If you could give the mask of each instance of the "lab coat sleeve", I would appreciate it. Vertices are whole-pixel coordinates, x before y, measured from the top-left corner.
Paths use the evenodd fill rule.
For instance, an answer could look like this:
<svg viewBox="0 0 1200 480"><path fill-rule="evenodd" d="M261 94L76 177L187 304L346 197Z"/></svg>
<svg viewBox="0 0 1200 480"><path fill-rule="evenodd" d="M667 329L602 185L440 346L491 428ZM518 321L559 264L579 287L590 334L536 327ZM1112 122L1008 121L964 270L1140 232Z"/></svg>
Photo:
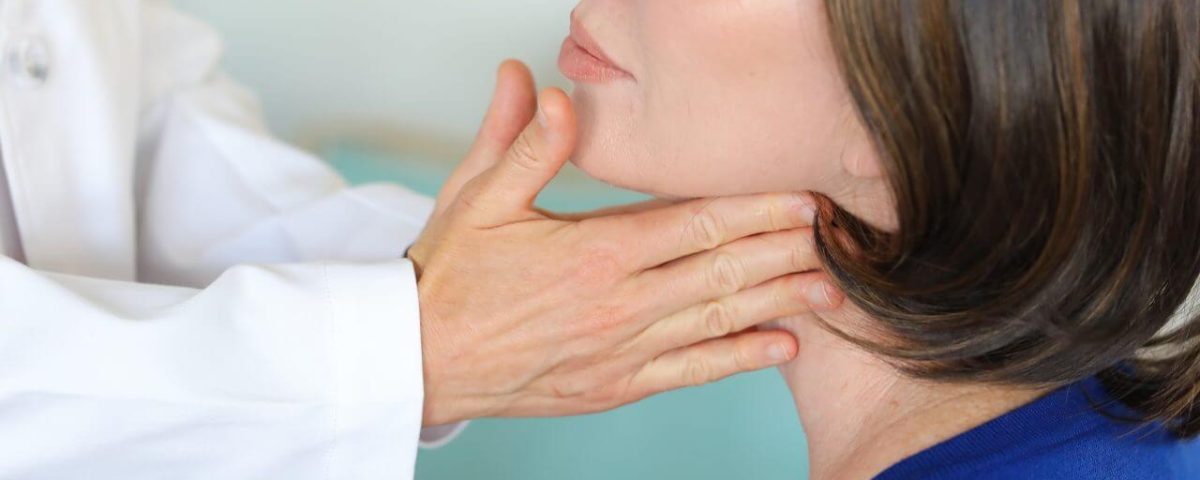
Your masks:
<svg viewBox="0 0 1200 480"><path fill-rule="evenodd" d="M39 272L0 256L0 474L0 478L361 479L411 479L421 419L422 399L418 324L410 313L416 311L411 263L401 260L366 263L328 262L231 268L204 290L83 278Z"/></svg>
<svg viewBox="0 0 1200 480"><path fill-rule="evenodd" d="M202 287L232 266L244 263L269 263L344 260L366 261L399 258L418 236L432 210L432 200L393 184L374 184L350 188L327 163L274 138L264 124L256 98L219 69L221 45L217 36L202 24L171 9L163 2L150 2L143 14L147 23L143 44L146 73L138 151L137 188L139 211L139 280L175 285Z"/></svg>
<svg viewBox="0 0 1200 480"><path fill-rule="evenodd" d="M322 162L272 139L263 128L252 98L219 71L216 36L158 1L147 1L141 12L142 97L136 172L138 263L136 282L107 281L48 274L0 257L0 478L221 478L358 479L410 477L418 443L423 395L418 302L411 263L399 258L428 215L429 201L397 187L384 185L350 189Z"/></svg>
<svg viewBox="0 0 1200 480"><path fill-rule="evenodd" d="M140 203L139 279L152 282L201 287L232 266L247 263L334 261L372 261L399 258L419 234L432 210L432 200L393 184L376 184L350 188L325 162L273 138L265 126L256 98L221 71L220 65L222 46L218 36L203 24L175 10L165 1L151 0L143 10L143 104L138 176ZM432 448L448 443L464 428L465 423L422 430L421 446ZM396 293L409 296L415 305L416 289L407 289ZM415 347L404 354L419 357L421 351ZM415 322L416 310L405 312Z"/></svg>

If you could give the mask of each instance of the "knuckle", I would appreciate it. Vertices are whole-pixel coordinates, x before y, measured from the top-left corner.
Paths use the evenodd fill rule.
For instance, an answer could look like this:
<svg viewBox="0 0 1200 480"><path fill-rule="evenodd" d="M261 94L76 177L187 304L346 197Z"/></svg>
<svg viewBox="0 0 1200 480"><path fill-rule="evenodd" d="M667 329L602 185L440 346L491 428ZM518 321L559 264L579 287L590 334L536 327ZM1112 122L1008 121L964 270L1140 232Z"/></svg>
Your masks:
<svg viewBox="0 0 1200 480"><path fill-rule="evenodd" d="M803 271L814 267L817 262L815 255L815 251L811 235L801 235L796 237L796 241L792 243L790 252L789 263L792 268L796 271Z"/></svg>
<svg viewBox="0 0 1200 480"><path fill-rule="evenodd" d="M805 290L807 283L801 276L796 275L787 278L776 284L773 295L774 309L776 313L781 315L810 310L807 295Z"/></svg>
<svg viewBox="0 0 1200 480"><path fill-rule="evenodd" d="M742 265L733 255L723 253L716 256L711 267L709 276L712 288L722 294L731 294L739 291L744 287L746 274Z"/></svg>
<svg viewBox="0 0 1200 480"><path fill-rule="evenodd" d="M711 338L721 337L729 334L733 332L735 328L732 313L728 307L718 300L707 304L702 310L703 324Z"/></svg>
<svg viewBox="0 0 1200 480"><path fill-rule="evenodd" d="M519 135L510 148L510 159L513 164L526 169L535 170L540 162L538 158L537 152L530 135L526 134Z"/></svg>
<svg viewBox="0 0 1200 480"><path fill-rule="evenodd" d="M806 268L809 263L809 250L802 244L791 247L789 254L789 265L793 271L801 271Z"/></svg>
<svg viewBox="0 0 1200 480"><path fill-rule="evenodd" d="M697 358L688 361L684 370L684 383L689 386L698 386L710 383L713 379L713 369L710 363L703 359Z"/></svg>
<svg viewBox="0 0 1200 480"><path fill-rule="evenodd" d="M743 349L736 349L733 354L733 358L734 366L738 372L748 372L756 369L756 365Z"/></svg>
<svg viewBox="0 0 1200 480"><path fill-rule="evenodd" d="M626 254L619 249L601 245L593 245L586 248L579 256L579 275L591 284L597 279L611 279L619 277L624 271Z"/></svg>
<svg viewBox="0 0 1200 480"><path fill-rule="evenodd" d="M475 211L480 210L484 207L484 200L485 196L481 190L473 190L468 192L464 192L460 198L460 203L455 206L452 210L455 213L461 213L461 210Z"/></svg>
<svg viewBox="0 0 1200 480"><path fill-rule="evenodd" d="M791 216L789 205L790 196L782 195L776 195L771 198L771 202L767 212L770 230L776 232L785 230L791 226L794 222L790 220Z"/></svg>
<svg viewBox="0 0 1200 480"><path fill-rule="evenodd" d="M603 387L594 389L591 394L590 402L595 410L599 410L609 408L623 403L623 392L615 388Z"/></svg>
<svg viewBox="0 0 1200 480"><path fill-rule="evenodd" d="M632 317L620 306L609 305L596 308L590 317L591 321L587 323L590 327L590 334L597 334L610 331L628 323Z"/></svg>
<svg viewBox="0 0 1200 480"><path fill-rule="evenodd" d="M565 381L561 381L551 385L551 392L554 398L561 400L568 400L577 398L587 392L587 389L581 388L577 382Z"/></svg>
<svg viewBox="0 0 1200 480"><path fill-rule="evenodd" d="M783 292L780 293L779 297L785 306L808 305L808 302L806 290L808 283L804 277L799 276L795 276L782 283Z"/></svg>
<svg viewBox="0 0 1200 480"><path fill-rule="evenodd" d="M724 226L720 219L709 209L705 208L697 212L688 226L688 234L693 242L702 250L709 250L720 246L724 241Z"/></svg>
<svg viewBox="0 0 1200 480"><path fill-rule="evenodd" d="M494 189L494 183L488 179L482 178L475 178L463 187L456 201L450 205L447 212L452 219L459 217L468 212L476 212L485 211L490 207L489 200Z"/></svg>

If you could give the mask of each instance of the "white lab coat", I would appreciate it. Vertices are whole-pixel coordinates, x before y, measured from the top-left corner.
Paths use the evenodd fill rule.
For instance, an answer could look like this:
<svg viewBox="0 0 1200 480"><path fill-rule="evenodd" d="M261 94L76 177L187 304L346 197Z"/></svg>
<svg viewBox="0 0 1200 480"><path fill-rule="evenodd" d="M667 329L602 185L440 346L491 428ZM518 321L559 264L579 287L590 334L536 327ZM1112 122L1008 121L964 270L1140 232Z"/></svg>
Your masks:
<svg viewBox="0 0 1200 480"><path fill-rule="evenodd" d="M411 477L420 433L423 395L418 305L413 270L401 253L415 239L430 211L431 201L390 184L348 189L337 174L313 157L272 139L262 124L254 99L219 71L220 42L209 29L158 0L4 0L0 2L0 152L10 188L12 217L0 242L9 256L0 257L0 478L5 479L188 479L401 479Z"/></svg>

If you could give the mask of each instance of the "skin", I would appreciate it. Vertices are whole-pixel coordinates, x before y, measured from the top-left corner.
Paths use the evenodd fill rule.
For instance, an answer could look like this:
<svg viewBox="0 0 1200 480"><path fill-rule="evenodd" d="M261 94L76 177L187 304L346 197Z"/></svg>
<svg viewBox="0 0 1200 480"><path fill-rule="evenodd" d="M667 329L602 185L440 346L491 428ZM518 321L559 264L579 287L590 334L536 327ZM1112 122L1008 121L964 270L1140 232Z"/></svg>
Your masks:
<svg viewBox="0 0 1200 480"><path fill-rule="evenodd" d="M616 82L577 84L572 96L579 113L582 143L572 161L592 176L615 185L669 198L686 198L779 191L812 191L824 193L868 220L886 226L892 221L880 206L888 202L887 190L868 138L852 107L830 45L821 0L589 0L579 3L574 14L614 61L635 78Z"/></svg>
<svg viewBox="0 0 1200 480"><path fill-rule="evenodd" d="M531 75L523 65L510 61L501 67L496 95L473 149L440 194L433 217L409 254L417 269L424 373L424 424L428 426L487 416L546 416L588 413L614 408L662 391L711 382L730 375L781 364L796 356L796 338L782 329L754 329L763 322L824 308L823 299L804 294L824 283L820 274L806 273L819 266L807 238L812 217L812 198L797 194L762 194L679 202L654 202L584 215L558 216L533 208L534 199L576 149L576 115L565 93L551 88L536 99Z"/></svg>
<svg viewBox="0 0 1200 480"><path fill-rule="evenodd" d="M611 59L631 76L607 82L576 82L573 98L578 106L582 137L574 162L590 174L612 184L672 199L776 191L810 191L822 193L853 213L882 228L895 228L895 210L888 193L881 163L850 100L832 48L822 0L584 0L573 14ZM813 478L868 478L903 459L1026 403L1045 392L974 385L933 384L905 377L883 361L858 349L821 327L819 319L851 332L864 332L872 321L851 305L788 317L768 325L793 332L804 344L796 359L781 368L806 431ZM834 305L842 303L839 294L826 284L808 294Z"/></svg>

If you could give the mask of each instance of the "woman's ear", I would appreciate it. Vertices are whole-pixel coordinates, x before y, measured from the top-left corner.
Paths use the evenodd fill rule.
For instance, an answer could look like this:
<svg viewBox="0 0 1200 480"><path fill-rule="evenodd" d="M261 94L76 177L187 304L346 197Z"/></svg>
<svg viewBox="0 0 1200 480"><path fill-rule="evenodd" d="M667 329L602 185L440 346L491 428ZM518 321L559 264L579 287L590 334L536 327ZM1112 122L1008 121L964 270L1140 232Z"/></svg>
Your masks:
<svg viewBox="0 0 1200 480"><path fill-rule="evenodd" d="M863 121L847 98L844 112L834 132L835 137L842 142L842 149L840 161L842 169L854 178L869 180L885 176L887 172L870 133Z"/></svg>
<svg viewBox="0 0 1200 480"><path fill-rule="evenodd" d="M841 160L843 169L855 178L868 179L883 177L886 173L883 163L872 142L863 135L850 142L843 151Z"/></svg>
<svg viewBox="0 0 1200 480"><path fill-rule="evenodd" d="M874 144L865 133L855 135L843 148L840 163L850 180L843 195L835 199L840 205L865 222L883 231L894 232L899 229L899 219L896 214L895 204L890 192L887 169Z"/></svg>

